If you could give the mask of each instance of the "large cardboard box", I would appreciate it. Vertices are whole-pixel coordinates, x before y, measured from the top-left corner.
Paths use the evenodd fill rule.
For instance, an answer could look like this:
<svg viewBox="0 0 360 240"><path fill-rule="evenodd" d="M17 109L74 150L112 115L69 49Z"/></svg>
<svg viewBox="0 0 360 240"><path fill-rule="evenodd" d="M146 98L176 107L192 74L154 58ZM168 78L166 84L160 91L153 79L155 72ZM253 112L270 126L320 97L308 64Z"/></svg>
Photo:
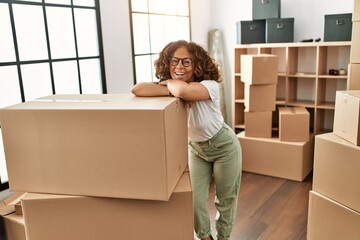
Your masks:
<svg viewBox="0 0 360 240"><path fill-rule="evenodd" d="M260 138L246 137L244 132L237 134L242 147L243 161L243 170L245 171L272 176L287 179L298 181L303 181L313 168L313 149L314 139L312 136L308 142L290 142L280 141L279 138L271 137L273 138Z"/></svg>
<svg viewBox="0 0 360 240"><path fill-rule="evenodd" d="M241 58L241 81L251 85L262 84L277 84L278 78L277 76L278 72L278 58L276 55L264 54L255 55L249 54L250 55L245 54L240 56Z"/></svg>
<svg viewBox="0 0 360 240"><path fill-rule="evenodd" d="M356 240L360 239L360 213L353 210L342 205L337 202L330 199L320 194L315 191L310 191L309 200L308 222L307 229L307 240Z"/></svg>
<svg viewBox="0 0 360 240"><path fill-rule="evenodd" d="M112 198L59 195L36 194L30 193L24 196L22 203L26 227L26 232L27 240L62 240L66 239L87 240L97 240L101 239L112 240L128 239L133 240L149 239L164 240L172 239L181 240L193 239L193 202L191 186L188 172L183 174L169 201L140 200Z"/></svg>
<svg viewBox="0 0 360 240"><path fill-rule="evenodd" d="M245 132L245 136L252 137L256 137L271 138L272 134L272 111L266 111L264 112L245 112L245 125L246 127Z"/></svg>
<svg viewBox="0 0 360 240"><path fill-rule="evenodd" d="M168 200L188 162L187 135L187 111L183 102L179 99L171 97L158 97L146 98L136 97L131 94L105 94L103 95L56 95L8 107L0 110L3 137L10 188L15 191L62 194L111 197L158 200Z"/></svg>
<svg viewBox="0 0 360 240"><path fill-rule="evenodd" d="M298 141L302 142L304 141L308 141L310 136L310 115L305 107L279 107L279 137L280 141Z"/></svg>
<svg viewBox="0 0 360 240"><path fill-rule="evenodd" d="M314 190L360 213L360 147L354 145L332 133L317 135L315 139L314 162L313 185L313 190Z"/></svg>
<svg viewBox="0 0 360 240"><path fill-rule="evenodd" d="M6 237L7 240L26 240L25 227L24 217L22 215L18 215L14 213L4 216L3 217L4 229Z"/></svg>
<svg viewBox="0 0 360 240"><path fill-rule="evenodd" d="M360 90L353 90L349 91L338 91L336 92L334 121L333 132L337 135L352 143L356 145L360 145Z"/></svg>
<svg viewBox="0 0 360 240"><path fill-rule="evenodd" d="M352 44L351 46L350 57L350 63L360 63L360 44L358 44L360 42L360 21L355 21L357 22L353 22L352 27L352 37L351 39L352 43L358 43L356 44Z"/></svg>
<svg viewBox="0 0 360 240"><path fill-rule="evenodd" d="M245 111L249 112L254 111L252 112L259 111L275 111L276 107L276 84L253 85L252 85L245 83L244 86L244 99Z"/></svg>
<svg viewBox="0 0 360 240"><path fill-rule="evenodd" d="M350 63L348 66L348 73L347 88L345 89L350 90L360 90L360 63Z"/></svg>

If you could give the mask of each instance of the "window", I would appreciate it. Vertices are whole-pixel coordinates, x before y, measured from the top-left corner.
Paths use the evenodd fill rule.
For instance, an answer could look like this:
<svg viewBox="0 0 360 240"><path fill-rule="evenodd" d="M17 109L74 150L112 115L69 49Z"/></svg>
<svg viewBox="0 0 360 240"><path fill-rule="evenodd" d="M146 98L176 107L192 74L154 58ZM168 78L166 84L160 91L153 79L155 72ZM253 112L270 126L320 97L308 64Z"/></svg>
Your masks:
<svg viewBox="0 0 360 240"><path fill-rule="evenodd" d="M134 69L134 83L141 82L157 81L157 80L153 71L153 62L157 59L158 54L167 43L181 39L189 41L190 39L190 19L189 0L129 0L131 15L132 42Z"/></svg>
<svg viewBox="0 0 360 240"><path fill-rule="evenodd" d="M99 0L0 0L0 108L54 94L79 94L106 93L106 89L101 34L99 7ZM0 168L1 190L8 187L7 180L6 167L2 139L0 139Z"/></svg>

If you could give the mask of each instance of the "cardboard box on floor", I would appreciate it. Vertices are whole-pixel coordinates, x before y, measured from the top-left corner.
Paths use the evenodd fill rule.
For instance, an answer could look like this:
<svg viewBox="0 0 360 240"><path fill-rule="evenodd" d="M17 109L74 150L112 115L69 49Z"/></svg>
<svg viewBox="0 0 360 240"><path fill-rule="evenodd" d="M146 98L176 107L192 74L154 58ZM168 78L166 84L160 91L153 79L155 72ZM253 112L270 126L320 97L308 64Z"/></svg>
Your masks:
<svg viewBox="0 0 360 240"><path fill-rule="evenodd" d="M355 210L360 213L360 146L356 146L338 136L333 133L328 133L315 136L314 164L313 181L313 190L338 202L346 206Z"/></svg>
<svg viewBox="0 0 360 240"><path fill-rule="evenodd" d="M353 22L358 21L360 21L360 1L358 0L354 0L354 7L352 16L352 20Z"/></svg>
<svg viewBox="0 0 360 240"><path fill-rule="evenodd" d="M358 43L356 44L352 44L351 46L350 55L350 63L360 63L360 44L358 44L360 42L360 21L354 21L352 25L352 35L351 39L352 43Z"/></svg>
<svg viewBox="0 0 360 240"><path fill-rule="evenodd" d="M350 91L337 91L336 94L335 106L334 121L333 132L337 135L352 143L356 145L360 145L360 90L352 90Z"/></svg>
<svg viewBox="0 0 360 240"><path fill-rule="evenodd" d="M245 111L249 112L254 111L252 112L259 111L275 111L276 109L276 84L253 85L250 85L246 83L244 85L244 99Z"/></svg>
<svg viewBox="0 0 360 240"><path fill-rule="evenodd" d="M4 216L3 217L4 229L6 237L6 240L26 240L25 227L24 217L22 215L18 215L14 213Z"/></svg>
<svg viewBox="0 0 360 240"><path fill-rule="evenodd" d="M242 147L243 163L243 171L251 172L261 174L287 179L298 181L303 181L312 169L313 163L313 149L314 139L311 135L309 142L289 142L281 141L277 138L258 138L246 137L244 132L237 134Z"/></svg>
<svg viewBox="0 0 360 240"><path fill-rule="evenodd" d="M30 193L26 194L22 200L22 204L26 226L26 232L27 240L62 240L66 239L87 240L97 240L101 239L112 240L126 239L137 240L147 239L166 240L170 239L179 240L193 239L193 201L189 173L185 172L176 187L169 201L140 200L112 198L59 195L37 194Z"/></svg>
<svg viewBox="0 0 360 240"><path fill-rule="evenodd" d="M10 189L14 191L77 195L158 200L168 200L178 181L187 165L188 160L187 151L187 111L183 101L172 97L152 97L146 98L136 97L131 94L113 94L89 95L55 95L1 109L0 114Z"/></svg>
<svg viewBox="0 0 360 240"><path fill-rule="evenodd" d="M256 137L271 138L272 134L272 111L267 111L265 112L245 112L245 125L246 127L245 132L245 136L250 137Z"/></svg>
<svg viewBox="0 0 360 240"><path fill-rule="evenodd" d="M352 240L356 240L360 239L360 213L353 210L342 205L337 202L330 199L320 194L315 191L310 191L309 200L308 222L307 229L307 240L337 240L341 239Z"/></svg>
<svg viewBox="0 0 360 240"><path fill-rule="evenodd" d="M299 141L301 142L308 141L310 136L310 115L305 107L279 107L279 137L280 141Z"/></svg>
<svg viewBox="0 0 360 240"><path fill-rule="evenodd" d="M360 63L351 63L349 64L348 65L348 73L347 90L359 90L360 88Z"/></svg>
<svg viewBox="0 0 360 240"><path fill-rule="evenodd" d="M278 58L276 55L264 54L259 54L255 55L251 54L240 55L241 59L241 81L251 85L264 84L277 84L278 78Z"/></svg>

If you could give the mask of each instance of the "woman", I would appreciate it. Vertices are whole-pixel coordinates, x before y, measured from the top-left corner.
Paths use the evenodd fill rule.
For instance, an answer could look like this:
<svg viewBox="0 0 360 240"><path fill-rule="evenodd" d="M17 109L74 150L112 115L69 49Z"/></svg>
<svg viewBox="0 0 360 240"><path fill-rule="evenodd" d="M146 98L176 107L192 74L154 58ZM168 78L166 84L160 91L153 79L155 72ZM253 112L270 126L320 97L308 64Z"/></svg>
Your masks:
<svg viewBox="0 0 360 240"><path fill-rule="evenodd" d="M234 132L224 121L220 108L220 99L219 84L221 80L218 66L204 49L196 43L182 40L170 43L160 52L159 57L155 62L156 77L160 80L158 84L152 83L139 83L133 87L132 93L137 96L165 96L172 95L188 102L188 128L189 150L189 166L194 198L194 214L195 230L197 237L203 240L212 240L211 229L207 204L208 195L210 183L213 177L216 191L215 206L218 211L216 222L217 238L221 240L229 239L236 213L241 174L241 150L239 142Z"/></svg>

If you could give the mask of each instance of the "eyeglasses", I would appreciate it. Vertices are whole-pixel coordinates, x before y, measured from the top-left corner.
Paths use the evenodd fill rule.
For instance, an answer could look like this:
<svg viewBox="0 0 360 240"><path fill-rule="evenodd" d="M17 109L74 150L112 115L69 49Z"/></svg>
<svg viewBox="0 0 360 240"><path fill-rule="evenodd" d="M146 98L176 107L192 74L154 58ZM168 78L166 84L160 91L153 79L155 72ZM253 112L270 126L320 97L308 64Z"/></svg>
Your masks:
<svg viewBox="0 0 360 240"><path fill-rule="evenodd" d="M193 60L190 58L178 58L174 57L170 60L170 64L173 66L177 66L179 64L180 60L181 62L184 67L188 67L192 64Z"/></svg>

